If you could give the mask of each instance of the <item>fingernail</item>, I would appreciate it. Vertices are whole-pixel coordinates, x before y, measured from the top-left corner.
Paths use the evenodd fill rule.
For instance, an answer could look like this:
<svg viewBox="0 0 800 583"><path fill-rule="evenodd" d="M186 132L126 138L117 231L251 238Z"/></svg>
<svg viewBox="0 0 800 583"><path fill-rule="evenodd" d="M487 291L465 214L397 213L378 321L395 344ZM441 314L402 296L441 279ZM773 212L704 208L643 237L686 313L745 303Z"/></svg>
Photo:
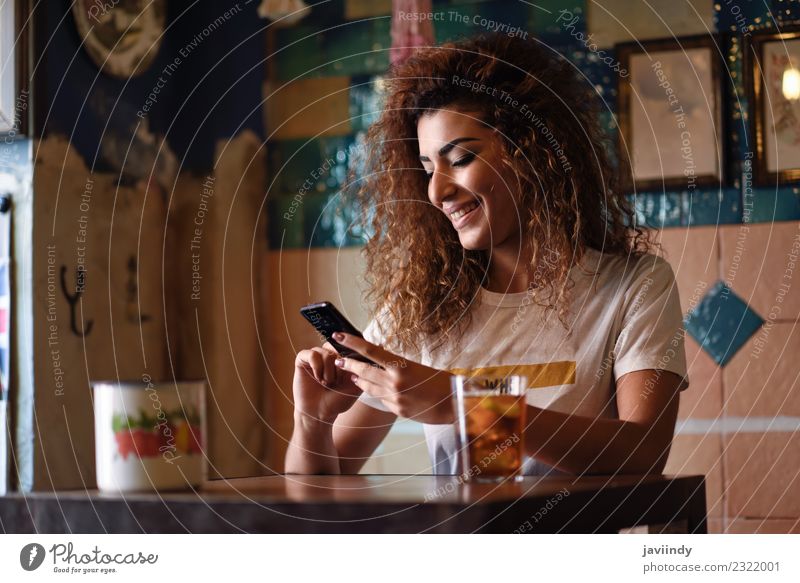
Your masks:
<svg viewBox="0 0 800 583"><path fill-rule="evenodd" d="M340 358L336 358L338 359L335 359L335 365L338 367L343 367L344 365L344 359Z"/></svg>
<svg viewBox="0 0 800 583"><path fill-rule="evenodd" d="M351 381L354 382L354 383L358 381L358 376L356 375L351 375Z"/></svg>
<svg viewBox="0 0 800 583"><path fill-rule="evenodd" d="M339 332L335 332L334 334L333 332L333 338L338 341L342 341L345 339L344 334L343 334Z"/></svg>

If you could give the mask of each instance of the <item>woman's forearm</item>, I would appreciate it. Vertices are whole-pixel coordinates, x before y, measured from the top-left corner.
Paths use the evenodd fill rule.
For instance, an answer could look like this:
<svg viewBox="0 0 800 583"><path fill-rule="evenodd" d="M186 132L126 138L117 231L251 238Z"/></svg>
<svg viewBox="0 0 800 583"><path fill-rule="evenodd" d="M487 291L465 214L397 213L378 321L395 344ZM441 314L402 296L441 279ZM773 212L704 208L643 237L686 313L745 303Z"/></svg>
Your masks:
<svg viewBox="0 0 800 583"><path fill-rule="evenodd" d="M525 434L525 444L528 455L564 471L573 473L608 474L618 473L633 474L660 473L663 469L671 441L671 435L657 434L645 425L617 419L594 418L565 414L528 406L528 424Z"/></svg>
<svg viewBox="0 0 800 583"><path fill-rule="evenodd" d="M295 421L293 434L288 447L285 463L285 472L292 474L339 474L341 469L338 454L334 444L331 424L300 415L295 415Z"/></svg>

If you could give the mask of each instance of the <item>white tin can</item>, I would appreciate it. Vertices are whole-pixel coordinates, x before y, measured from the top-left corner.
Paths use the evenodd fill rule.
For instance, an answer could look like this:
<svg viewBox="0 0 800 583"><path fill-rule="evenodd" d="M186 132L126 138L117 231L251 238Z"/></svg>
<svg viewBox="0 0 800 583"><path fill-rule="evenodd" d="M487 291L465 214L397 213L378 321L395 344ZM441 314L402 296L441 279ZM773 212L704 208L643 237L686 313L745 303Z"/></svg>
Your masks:
<svg viewBox="0 0 800 583"><path fill-rule="evenodd" d="M199 485L207 479L206 436L205 381L154 381L146 374L141 381L92 381L94 397L94 419L96 450L96 472L98 489L108 492L115 492L189 489Z"/></svg>

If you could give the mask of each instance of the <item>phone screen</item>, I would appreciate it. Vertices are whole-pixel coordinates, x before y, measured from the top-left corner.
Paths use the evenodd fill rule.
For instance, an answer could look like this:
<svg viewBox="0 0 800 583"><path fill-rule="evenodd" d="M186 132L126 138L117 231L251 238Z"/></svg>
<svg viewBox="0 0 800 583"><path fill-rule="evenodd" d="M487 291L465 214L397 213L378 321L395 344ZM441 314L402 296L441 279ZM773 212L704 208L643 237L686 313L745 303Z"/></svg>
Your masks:
<svg viewBox="0 0 800 583"><path fill-rule="evenodd" d="M333 332L343 332L364 338L360 331L342 315L339 311L331 302L324 301L304 306L300 311L304 317L319 333L323 338L333 346L340 355L374 365L379 366L368 358L336 342L332 337Z"/></svg>

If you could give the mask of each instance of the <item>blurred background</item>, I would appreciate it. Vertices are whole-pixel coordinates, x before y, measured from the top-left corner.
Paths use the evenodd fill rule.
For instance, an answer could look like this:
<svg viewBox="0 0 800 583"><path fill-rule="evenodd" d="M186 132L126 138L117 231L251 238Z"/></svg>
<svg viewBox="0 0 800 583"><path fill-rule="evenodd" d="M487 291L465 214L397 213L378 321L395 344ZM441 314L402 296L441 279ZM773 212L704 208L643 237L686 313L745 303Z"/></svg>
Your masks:
<svg viewBox="0 0 800 583"><path fill-rule="evenodd" d="M362 211L343 193L348 169L357 165L366 130L381 112L382 79L392 61L407 56L404 46L438 43L493 30L535 39L574 64L602 101L608 151L632 164L630 191L639 224L653 230L676 274L684 313L690 388L682 396L677 432L666 472L706 475L710 532L800 532L800 396L796 356L800 350L800 274L795 274L800 242L800 0L504 1L446 1L333 0L323 1L5 1L0 9L1 62L0 209L0 361L7 417L8 484L24 491L94 487L91 379L208 379L209 451L214 476L236 477L280 472L292 424L291 382L295 352L318 343L315 332L297 314L302 304L331 300L360 328L367 324L368 309L361 300L363 234L352 223ZM424 438L418 424L399 421L364 473L430 472ZM402 10L434 17L399 19Z"/></svg>

